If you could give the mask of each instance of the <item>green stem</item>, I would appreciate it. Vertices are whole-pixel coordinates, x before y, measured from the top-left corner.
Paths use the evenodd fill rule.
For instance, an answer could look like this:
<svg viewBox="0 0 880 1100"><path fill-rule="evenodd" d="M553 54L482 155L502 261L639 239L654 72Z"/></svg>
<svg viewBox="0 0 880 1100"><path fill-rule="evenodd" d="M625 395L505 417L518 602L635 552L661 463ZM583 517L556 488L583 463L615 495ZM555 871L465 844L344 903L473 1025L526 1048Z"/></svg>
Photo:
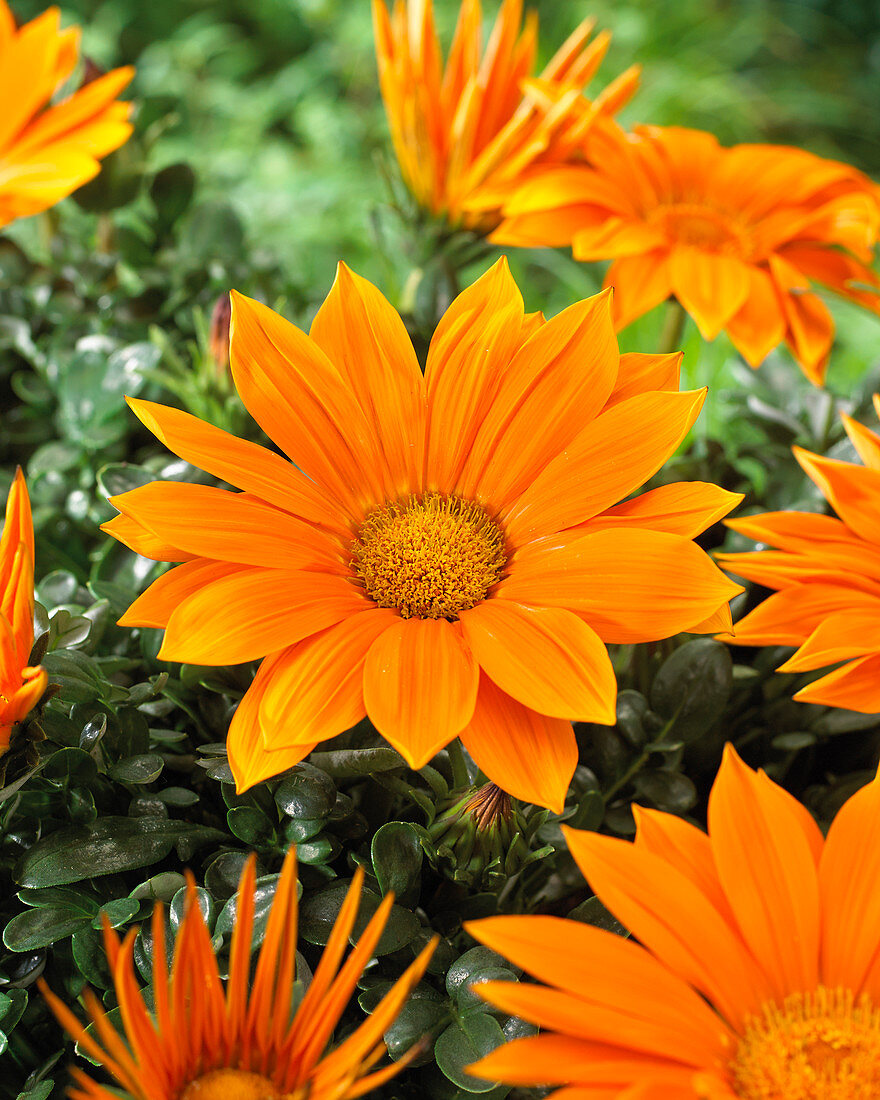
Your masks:
<svg viewBox="0 0 880 1100"><path fill-rule="evenodd" d="M680 350L687 314L684 308L677 299L671 299L668 304L666 315L660 338L660 354L666 354Z"/></svg>
<svg viewBox="0 0 880 1100"><path fill-rule="evenodd" d="M453 783L453 789L457 790L469 787L471 782L464 754L463 747L458 737L447 746L447 751L452 769Z"/></svg>
<svg viewBox="0 0 880 1100"><path fill-rule="evenodd" d="M649 760L650 752L643 752L624 773L603 795L606 806L617 793L625 787L644 765Z"/></svg>

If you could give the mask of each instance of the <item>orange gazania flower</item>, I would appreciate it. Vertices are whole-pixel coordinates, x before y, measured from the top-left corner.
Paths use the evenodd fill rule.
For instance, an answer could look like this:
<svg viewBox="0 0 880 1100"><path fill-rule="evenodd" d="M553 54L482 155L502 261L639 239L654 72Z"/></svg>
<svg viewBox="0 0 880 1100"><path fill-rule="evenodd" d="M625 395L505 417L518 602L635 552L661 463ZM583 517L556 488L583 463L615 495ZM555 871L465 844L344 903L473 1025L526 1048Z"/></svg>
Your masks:
<svg viewBox="0 0 880 1100"><path fill-rule="evenodd" d="M561 162L578 153L595 122L614 113L630 99L638 84L638 69L634 66L609 85L595 101L586 100L580 92L599 68L611 38L606 31L590 41L594 20L584 20L537 77L531 78L537 47L537 19L532 13L521 32L523 0L504 0L484 54L481 45L482 14L479 0L463 0L452 44L444 67L430 0L396 0L392 15L383 0L372 0L379 76L395 150L404 180L421 207L458 225L486 232L497 222L501 201L536 165Z"/></svg>
<svg viewBox="0 0 880 1100"><path fill-rule="evenodd" d="M605 283L615 287L615 321L620 329L672 295L693 317L705 339L714 339L723 329L750 365L756 367L784 339L808 377L817 384L823 379L834 331L832 316L812 288L814 281L880 314L880 279L869 269L880 224L880 191L866 176L847 165L784 146L744 144L724 149L711 134L682 128L638 127L634 135L625 135L608 122L591 154L592 166L570 166L549 170L525 185L505 204L505 220L492 238L499 243L521 245L572 245L575 258L586 261L612 260Z"/></svg>
<svg viewBox="0 0 880 1100"><path fill-rule="evenodd" d="M142 555L185 563L161 577L128 609L122 625L165 627L162 659L221 665L266 657L229 728L230 760L240 788L295 765L317 744L365 717L418 769L459 733L477 763L500 787L523 799L561 808L578 755L570 719L614 722L616 680L604 643L654 640L680 631L724 629L735 587L691 540L740 499L707 483L669 485L618 504L653 475L683 439L702 407L705 391L677 393L679 355L618 355L607 292L574 305L551 320L524 314L521 296L503 259L454 301L433 334L424 377L401 319L374 286L343 267L308 336L257 302L234 293L230 369L244 405L292 462L178 411L140 400L129 402L139 417L173 452L245 491L241 495L198 484L153 483L111 499L121 514L104 528Z"/></svg>
<svg viewBox="0 0 880 1100"><path fill-rule="evenodd" d="M880 1094L880 981L877 880L880 779L859 790L840 810L825 840L807 810L763 773L749 770L729 745L709 799L708 835L676 816L635 807L638 829L635 842L566 829L572 854L598 896L638 939L637 943L587 925L550 916L496 917L466 926L478 940L515 962L545 985L489 982L474 989L491 1004L547 1029L539 1036L497 1048L468 1072L508 1083L564 1085L551 1095L561 1100L867 1100Z"/></svg>
<svg viewBox="0 0 880 1100"><path fill-rule="evenodd" d="M0 0L0 143L0 226L49 208L95 176L100 170L99 160L123 144L133 130L128 121L131 105L115 99L133 77L133 68L120 68L100 77L54 106L49 105L54 92L70 77L78 60L79 34L77 27L60 31L58 8L52 8L18 30L6 0Z"/></svg>
<svg viewBox="0 0 880 1100"><path fill-rule="evenodd" d="M408 1058L376 1071L372 1069L385 1053L383 1035L422 976L437 942L434 938L388 992L370 1017L333 1049L327 1046L385 927L394 896L386 895L343 966L342 961L357 914L363 876L359 867L305 996L295 1008L295 960L297 936L297 888L295 848L290 849L279 877L250 992L251 947L254 922L255 858L248 860L240 882L229 959L229 977L224 990L212 944L190 877L187 909L176 938L169 978L163 908L157 904L152 919L154 1013L149 1014L137 985L133 954L137 929L130 931L123 942L106 924L105 943L121 1015L123 1035L116 1031L96 996L87 989L82 998L95 1027L93 1037L68 1007L41 982L41 989L58 1019L89 1057L103 1065L133 1100L352 1100L382 1085L402 1069ZM116 1100L117 1094L74 1068L77 1086L70 1091L71 1100Z"/></svg>
<svg viewBox="0 0 880 1100"><path fill-rule="evenodd" d="M14 726L28 715L44 693L48 674L40 667L30 667L28 662L34 641L34 581L33 577L34 539L29 498L23 474L19 468L7 499L4 525L0 539L0 755L8 750Z"/></svg>
<svg viewBox="0 0 880 1100"><path fill-rule="evenodd" d="M797 447L792 449L799 463L832 505L839 518L816 513L782 512L753 515L727 524L737 532L778 549L719 555L725 569L777 591L737 624L735 636L724 640L741 645L797 645L799 650L777 670L785 672L805 672L845 662L795 694L797 700L870 713L880 712L880 436L843 414L845 429L865 466L820 456ZM880 416L880 397L875 396L875 406Z"/></svg>

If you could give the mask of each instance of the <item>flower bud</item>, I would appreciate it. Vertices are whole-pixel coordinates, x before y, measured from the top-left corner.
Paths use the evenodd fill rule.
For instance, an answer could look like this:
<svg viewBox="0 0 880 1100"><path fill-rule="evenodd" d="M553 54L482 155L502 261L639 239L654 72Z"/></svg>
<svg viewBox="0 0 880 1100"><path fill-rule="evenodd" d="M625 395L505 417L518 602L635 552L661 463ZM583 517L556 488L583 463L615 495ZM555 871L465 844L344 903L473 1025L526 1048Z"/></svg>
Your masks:
<svg viewBox="0 0 880 1100"><path fill-rule="evenodd" d="M229 365L229 344L231 313L231 304L229 294L225 293L217 298L212 314L209 333L209 353L216 366L219 375L224 377Z"/></svg>

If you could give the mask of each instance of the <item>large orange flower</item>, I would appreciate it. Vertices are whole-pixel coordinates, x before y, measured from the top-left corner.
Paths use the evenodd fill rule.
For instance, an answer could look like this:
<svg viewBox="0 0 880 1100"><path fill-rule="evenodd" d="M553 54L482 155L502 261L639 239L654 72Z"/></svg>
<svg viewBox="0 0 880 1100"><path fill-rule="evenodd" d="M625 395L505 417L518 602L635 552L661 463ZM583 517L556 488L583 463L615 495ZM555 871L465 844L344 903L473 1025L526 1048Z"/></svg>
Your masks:
<svg viewBox="0 0 880 1100"><path fill-rule="evenodd" d="M474 988L491 1004L547 1029L542 1035L500 1047L469 1070L494 1081L564 1086L550 1095L560 1100L871 1100L880 1094L880 899L877 888L880 854L880 779L859 790L840 810L825 840L805 808L762 773L749 770L729 745L709 800L708 835L674 815L636 808L638 831L634 842L566 829L570 850L598 896L638 939L637 943L585 924L550 916L489 918L466 926L478 940L511 959L545 985L492 982Z"/></svg>
<svg viewBox="0 0 880 1100"><path fill-rule="evenodd" d="M13 727L28 715L44 693L48 675L41 667L29 667L29 658L34 642L34 582L33 578L34 538L29 499L23 474L19 468L7 499L4 525L0 539L0 755L8 750Z"/></svg>
<svg viewBox="0 0 880 1100"><path fill-rule="evenodd" d="M561 162L578 153L595 120L611 115L630 99L638 84L638 69L633 67L609 85L595 101L586 100L580 92L598 70L611 37L605 32L590 41L594 21L585 19L536 78L531 78L537 46L537 19L530 15L522 32L522 0L504 0L484 54L481 46L482 14L479 0L463 0L453 41L444 67L430 0L396 0L392 15L383 0L372 0L379 76L393 142L404 180L421 207L446 218L453 224L486 231L497 223L501 200L535 165Z"/></svg>
<svg viewBox="0 0 880 1100"><path fill-rule="evenodd" d="M492 238L500 243L522 245L572 245L577 260L613 260L605 281L616 288L615 317L619 329L672 295L693 316L704 338L713 339L722 329L754 368L784 339L810 380L822 382L834 332L832 316L812 288L814 281L880 314L880 279L869 269L880 224L880 192L868 178L851 167L790 147L752 144L723 148L710 133L678 128L638 127L634 135L625 135L608 122L591 151L592 166L550 168L521 188L505 206L505 220Z"/></svg>
<svg viewBox="0 0 880 1100"><path fill-rule="evenodd" d="M134 957L136 928L122 941L106 924L105 943L121 1015L123 1036L114 1028L97 997L87 990L83 997L95 1034L90 1034L69 1008L42 983L41 988L57 1017L86 1054L103 1066L135 1100L355 1100L397 1075L407 1060L370 1072L386 1051L382 1038L426 968L437 942L432 941L386 994L369 1019L328 1052L328 1044L382 933L394 898L386 895L346 961L342 962L357 914L364 873L358 869L315 973L301 1002L295 1006L295 961L297 937L297 888L295 848L290 849L280 874L250 992L251 948L254 925L255 858L248 860L239 885L230 949L229 978L224 991L211 939L190 877L186 912L177 933L169 978L163 907L155 906L151 925L153 949L152 1016L137 985ZM69 1092L73 1100L116 1100L117 1094L74 1068L77 1087Z"/></svg>
<svg viewBox="0 0 880 1100"><path fill-rule="evenodd" d="M804 672L842 663L835 670L809 684L793 697L798 700L870 713L880 712L880 436L843 414L845 428L865 466L821 456L796 447L792 449L800 465L833 506L839 518L816 513L781 512L756 515L728 523L735 531L778 549L719 555L725 569L777 591L737 624L735 636L724 639L739 645L797 645L799 649L778 671ZM875 405L880 416L880 397L875 397Z"/></svg>
<svg viewBox="0 0 880 1100"><path fill-rule="evenodd" d="M549 321L525 313L519 292L503 259L452 303L433 336L424 378L400 317L373 286L343 267L308 336L260 304L234 293L231 356L233 379L246 407L292 462L175 410L140 400L130 403L142 421L176 454L245 491L241 495L198 484L153 483L112 499L121 514L104 528L142 555L184 563L154 582L121 619L123 625L165 627L162 659L216 665L266 657L229 730L229 757L240 788L281 771L365 716L417 768L460 733L476 762L499 786L522 798L560 808L578 757L570 719L614 722L616 681L604 643L653 640L684 630L723 630L734 586L690 539L732 508L739 498L707 483L669 485L618 504L655 473L684 437L698 414L706 391L677 393L679 355L618 355L608 292L574 305Z"/></svg>
<svg viewBox="0 0 880 1100"><path fill-rule="evenodd" d="M116 97L132 78L133 68L119 68L95 80L53 107L48 105L54 93L70 77L78 60L79 29L60 30L58 8L52 8L18 30L6 0L0 2L0 157L0 226L49 208L95 176L100 170L99 160L123 144L133 130L128 120L131 104L116 101Z"/></svg>

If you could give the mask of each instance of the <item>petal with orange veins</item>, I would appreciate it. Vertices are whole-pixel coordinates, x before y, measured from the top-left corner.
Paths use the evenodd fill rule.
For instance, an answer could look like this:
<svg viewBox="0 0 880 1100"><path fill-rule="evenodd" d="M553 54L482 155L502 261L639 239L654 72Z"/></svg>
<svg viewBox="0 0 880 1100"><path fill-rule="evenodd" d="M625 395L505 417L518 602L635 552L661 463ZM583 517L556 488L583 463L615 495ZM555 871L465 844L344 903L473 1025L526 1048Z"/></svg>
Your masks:
<svg viewBox="0 0 880 1100"><path fill-rule="evenodd" d="M672 352L666 354L626 353L620 356L618 373L613 390L606 405L607 408L636 395L657 390L679 391L680 368L683 357L683 352Z"/></svg>
<svg viewBox="0 0 880 1100"><path fill-rule="evenodd" d="M657 228L637 219L609 217L599 225L580 229L575 233L572 242L572 253L576 260L589 262L643 255L665 247L666 238Z"/></svg>
<svg viewBox="0 0 880 1100"><path fill-rule="evenodd" d="M851 610L857 612L873 612L875 619L880 617L880 591L876 596L842 585L816 583L794 584L773 594L737 623L735 637L727 640L735 644L756 646L777 645L801 645L820 623L836 612Z"/></svg>
<svg viewBox="0 0 880 1100"><path fill-rule="evenodd" d="M302 571L250 567L208 583L181 602L169 617L159 659L209 665L235 664L255 659L295 643L369 607L368 599L344 578Z"/></svg>
<svg viewBox="0 0 880 1100"><path fill-rule="evenodd" d="M156 561L179 562L187 562L196 556L158 537L152 530L138 522L134 517L121 514L101 525L100 529L111 536L137 554Z"/></svg>
<svg viewBox="0 0 880 1100"><path fill-rule="evenodd" d="M608 291L573 305L543 325L516 351L500 382L495 401L480 426L457 486L464 496L475 496L496 512L517 497L603 407L614 385L619 361L617 341L611 321L611 295ZM553 432L535 432L535 424L553 424Z"/></svg>
<svg viewBox="0 0 880 1100"><path fill-rule="evenodd" d="M706 394L704 389L679 393L661 391L642 394L622 402L602 413L582 430L565 451L552 460L501 518L510 542L516 548L537 538L583 524L615 504L638 488L658 470L684 439L699 414Z"/></svg>
<svg viewBox="0 0 880 1100"><path fill-rule="evenodd" d="M871 601L872 605L861 607L850 606L844 610L834 612L820 622L792 657L776 669L782 672L796 672L809 671L829 666L851 658L880 653L880 601Z"/></svg>
<svg viewBox="0 0 880 1100"><path fill-rule="evenodd" d="M709 834L719 877L747 946L773 983L774 999L782 1000L793 990L814 989L818 981L819 935L819 889L814 851L821 838L818 827L790 794L747 768L729 743L709 798L708 809Z"/></svg>
<svg viewBox="0 0 880 1100"><path fill-rule="evenodd" d="M822 901L822 936L821 981L829 987L851 989L856 999L870 976L873 980L868 991L875 999L877 995L877 928L880 924L880 892L876 889L880 870L880 779L876 778L849 798L838 811L829 829L819 865L819 878Z"/></svg>
<svg viewBox="0 0 880 1100"><path fill-rule="evenodd" d="M31 151L58 139L79 141L79 131L84 125L98 118L132 80L135 71L133 67L127 66L109 72L85 85L72 95L34 118L15 140L16 155L23 151ZM130 104L125 104L126 112L130 109ZM105 149L102 154L110 151Z"/></svg>
<svg viewBox="0 0 880 1100"><path fill-rule="evenodd" d="M880 714L880 655L875 654L855 660L814 681L796 693L793 698L800 702L815 703L868 714Z"/></svg>
<svg viewBox="0 0 880 1100"><path fill-rule="evenodd" d="M267 434L302 471L349 513L359 513L371 503L384 500L381 471L383 466L374 432L350 387L314 340L262 304L231 291L230 363L235 385L247 409Z"/></svg>
<svg viewBox="0 0 880 1100"><path fill-rule="evenodd" d="M424 380L409 336L400 317L375 286L340 263L332 289L315 317L309 335L344 377L371 422L387 467L386 499L397 499L420 490L422 484L426 411L426 392Z"/></svg>
<svg viewBox="0 0 880 1100"><path fill-rule="evenodd" d="M561 814L578 758L578 749L571 723L563 719L548 717L522 705L496 686L488 676L482 674L474 713L469 724L461 733L461 740L480 769L495 784L517 799L549 808Z"/></svg>
<svg viewBox="0 0 880 1100"><path fill-rule="evenodd" d="M265 746L260 717L261 704L281 654L272 654L263 660L252 684L241 700L232 718L227 736L228 759L236 782L236 791L240 794L256 784L273 777L294 766L307 756L315 746L311 744L290 744L269 751Z"/></svg>
<svg viewBox="0 0 880 1100"><path fill-rule="evenodd" d="M774 348L784 340L788 328L779 292L774 281L766 271L750 265L748 272L750 286L746 297L737 312L727 319L725 328L729 338L751 367L757 368Z"/></svg>
<svg viewBox="0 0 880 1100"><path fill-rule="evenodd" d="M733 623L731 610L729 604L725 603L713 613L698 623L687 628L687 632L698 634L717 634L725 636L733 632ZM724 640L721 636L718 640Z"/></svg>
<svg viewBox="0 0 880 1100"><path fill-rule="evenodd" d="M799 554L780 551L762 551L753 553L717 554L716 559L723 568L739 577L753 581L766 587L780 589L794 585L815 583L847 587L873 595L880 595L880 582L852 570L864 568L856 553L851 554L852 563L849 569L834 563L825 563L820 555L814 558Z"/></svg>
<svg viewBox="0 0 880 1100"><path fill-rule="evenodd" d="M596 633L571 611L558 607L529 607L503 599L489 599L460 615L465 640L480 666L501 690L525 706L549 717L614 724L617 683L608 653Z"/></svg>
<svg viewBox="0 0 880 1100"><path fill-rule="evenodd" d="M814 454L799 447L792 447L793 454L803 469L821 491L843 521L856 535L874 545L873 549L880 545L880 471L835 459Z"/></svg>
<svg viewBox="0 0 880 1100"><path fill-rule="evenodd" d="M672 636L705 619L742 590L727 578L698 545L684 537L648 529L621 527L584 534L560 545L547 538L545 548L536 543L517 553L509 567L509 576L496 588L497 597L542 607L564 607L582 617L606 644L651 641Z"/></svg>
<svg viewBox="0 0 880 1100"><path fill-rule="evenodd" d="M363 672L363 694L367 713L378 730L405 758L413 769L422 767L467 725L474 713L479 679L479 667L462 639L461 625L441 619L410 618L402 620L385 630L368 651Z"/></svg>
<svg viewBox="0 0 880 1100"><path fill-rule="evenodd" d="M745 302L751 288L749 266L734 256L678 245L672 252L669 263L670 278L675 296L694 319L703 337L708 340L714 339Z"/></svg>
<svg viewBox="0 0 880 1100"><path fill-rule="evenodd" d="M705 996L735 1030L770 997L773 989L766 974L747 948L739 932L712 903L699 882L692 879L686 867L672 866L667 860L627 841L562 827L572 855L599 898L664 967Z"/></svg>
<svg viewBox="0 0 880 1100"><path fill-rule="evenodd" d="M266 747L270 749L291 742L319 742L351 728L366 715L363 692L363 669L368 650L382 633L400 621L398 614L390 609L371 608L352 615L288 648L281 654L263 696L260 714Z"/></svg>
<svg viewBox="0 0 880 1100"><path fill-rule="evenodd" d="M172 614L183 600L196 593L206 584L222 578L248 572L249 567L226 562L199 559L176 566L167 571L154 581L131 605L118 621L118 626L164 628Z"/></svg>
<svg viewBox="0 0 880 1100"><path fill-rule="evenodd" d="M790 511L779 511L746 516L724 521L729 528L758 542L765 543L783 550L792 550L824 557L838 548L830 544L842 543L870 550L875 548L865 546L841 520L821 513ZM874 551L878 556L877 563L880 568L880 551Z"/></svg>
<svg viewBox="0 0 880 1100"><path fill-rule="evenodd" d="M801 272L778 254L771 254L769 258L769 269L778 291L780 301L787 324L787 338L798 361L809 379L818 385L822 383L834 332L833 318L820 298L809 290L810 283Z"/></svg>
<svg viewBox="0 0 880 1100"><path fill-rule="evenodd" d="M142 423L172 452L193 465L276 507L309 521L344 531L339 514L322 495L315 485L282 457L266 448L235 436L180 410L140 399L126 398L129 406Z"/></svg>
<svg viewBox="0 0 880 1100"><path fill-rule="evenodd" d="M522 297L510 273L506 259L502 257L493 267L454 300L438 324L429 347L425 377L429 407L426 477L426 489L446 491L456 483L467 460L478 429L493 407L511 360L519 345L524 313Z"/></svg>
<svg viewBox="0 0 880 1100"><path fill-rule="evenodd" d="M732 493L713 484L700 482L683 482L662 486L618 504L591 519L586 528L591 533L608 528L627 527L643 527L693 539L726 515L744 499L743 494Z"/></svg>
<svg viewBox="0 0 880 1100"><path fill-rule="evenodd" d="M866 427L862 425L843 412L841 418L849 438L865 466L876 471L880 471L880 436Z"/></svg>
<svg viewBox="0 0 880 1100"><path fill-rule="evenodd" d="M315 568L340 573L344 571L344 559L339 543L307 523L248 494L231 492L215 487L191 483L153 482L109 499L110 503L126 516L147 528L163 542L180 548L192 555L259 566L271 562L275 567L291 569Z"/></svg>
<svg viewBox="0 0 880 1100"><path fill-rule="evenodd" d="M620 1044L617 1057L637 1051L699 1065L706 1064L722 1050L727 1028L700 996L684 980L635 942L589 925L552 916L502 916L467 922L464 928L479 941L523 969L540 982L556 987L581 1002L586 1019L598 1010L608 1015L598 1026L564 1028L564 1033L594 1043ZM486 1000L497 1005L496 994L502 983L476 984L471 988ZM653 1044L631 1042L641 1030L648 1034L657 1027L656 1039L669 1043L667 1048L651 1049ZM591 1080L579 1072L559 1080ZM510 983L511 988L534 989ZM610 1052L596 1050L607 1059ZM548 1020L535 1020L548 1027Z"/></svg>
<svg viewBox="0 0 880 1100"><path fill-rule="evenodd" d="M673 295L673 287L669 250L664 248L639 256L622 257L613 261L606 274L603 285L613 287L615 291L613 307L615 326L619 331Z"/></svg>
<svg viewBox="0 0 880 1100"><path fill-rule="evenodd" d="M4 522L0 539L0 593L9 585L15 556L20 544L25 545L30 560L33 564L35 552L32 516L29 497L23 472L19 466L7 497Z"/></svg>

